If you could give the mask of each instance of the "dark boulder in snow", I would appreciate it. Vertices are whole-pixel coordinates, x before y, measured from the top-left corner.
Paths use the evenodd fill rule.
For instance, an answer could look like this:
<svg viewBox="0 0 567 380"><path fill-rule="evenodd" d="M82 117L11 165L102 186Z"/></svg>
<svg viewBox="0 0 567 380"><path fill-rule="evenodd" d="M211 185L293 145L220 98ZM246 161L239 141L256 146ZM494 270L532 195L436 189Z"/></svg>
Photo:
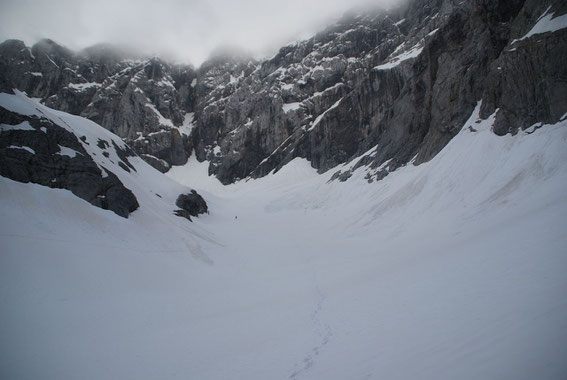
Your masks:
<svg viewBox="0 0 567 380"><path fill-rule="evenodd" d="M175 211L175 214L178 216L184 217L191 220L190 216L197 216L204 213L208 213L208 207L204 199L194 189L188 194L182 194L176 199L176 204L180 209Z"/></svg>

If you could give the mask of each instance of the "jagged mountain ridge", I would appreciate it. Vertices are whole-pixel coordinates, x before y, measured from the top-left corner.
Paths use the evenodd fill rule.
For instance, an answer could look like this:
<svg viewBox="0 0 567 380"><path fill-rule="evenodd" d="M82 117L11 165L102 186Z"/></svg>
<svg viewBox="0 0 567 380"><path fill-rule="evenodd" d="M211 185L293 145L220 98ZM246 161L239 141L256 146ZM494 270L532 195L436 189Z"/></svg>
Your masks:
<svg viewBox="0 0 567 380"><path fill-rule="evenodd" d="M8 41L0 47L3 74L19 89L34 97L41 97L48 106L84 116L118 134L153 166L165 171L172 165L182 165L193 150L200 161L210 160L209 172L226 184L248 176L259 177L278 169L297 156L306 158L321 172L363 156L350 171L336 173L337 178L344 180L359 166L369 166L368 180L381 179L390 171L409 162L422 163L434 157L459 130L478 102L482 100L481 116L486 117L498 110L494 132L504 134L539 123L555 123L567 110L566 68L560 63L567 60L566 29L537 34L537 38L524 38L539 20L546 15L560 16L567 12L566 1L478 1L430 0L413 2L399 9L346 15L340 21L310 39L285 46L272 59L257 61L243 57L220 56L207 61L198 69L187 66L169 64L157 58L136 61L105 52L79 56L49 41L43 41L28 50L20 42Z"/></svg>
<svg viewBox="0 0 567 380"><path fill-rule="evenodd" d="M0 66L2 75L16 88L27 93L30 97L38 98L49 107L85 117L97 123L119 136L148 161L164 172L172 164L184 164L191 150L188 137L187 123L192 120L190 112L193 106L192 87L194 72L191 66L169 64L156 57L146 59L131 52L125 52L109 45L100 45L75 53L50 40L42 40L30 48L26 47L22 41L9 40L0 45Z"/></svg>

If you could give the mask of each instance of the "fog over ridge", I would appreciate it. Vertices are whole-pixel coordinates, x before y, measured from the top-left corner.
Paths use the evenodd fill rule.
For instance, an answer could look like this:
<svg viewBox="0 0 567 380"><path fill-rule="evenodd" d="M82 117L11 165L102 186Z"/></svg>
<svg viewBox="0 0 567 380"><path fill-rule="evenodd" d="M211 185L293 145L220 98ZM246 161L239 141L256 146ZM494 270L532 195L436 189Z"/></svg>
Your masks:
<svg viewBox="0 0 567 380"><path fill-rule="evenodd" d="M390 7L399 4L401 0L354 0L347 2L340 0L289 0L285 1L267 0L165 0L161 1L143 0L136 1L116 0L89 1L85 0L1 0L0 25L0 40L12 38L24 40L28 46L43 38L49 38L73 50L79 50L100 43L111 43L136 49L148 54L157 54L179 61L200 65L214 51L223 46L232 46L257 56L266 56L274 53L280 47L292 41L309 37L348 10L357 7Z"/></svg>

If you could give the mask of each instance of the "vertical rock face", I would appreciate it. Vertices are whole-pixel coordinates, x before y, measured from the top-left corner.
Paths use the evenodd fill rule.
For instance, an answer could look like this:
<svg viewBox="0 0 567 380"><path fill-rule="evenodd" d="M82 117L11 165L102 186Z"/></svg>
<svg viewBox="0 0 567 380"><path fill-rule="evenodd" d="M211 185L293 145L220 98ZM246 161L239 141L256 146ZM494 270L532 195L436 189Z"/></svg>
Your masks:
<svg viewBox="0 0 567 380"><path fill-rule="evenodd" d="M216 100L200 102L197 108L197 126L193 136L198 158L211 160L210 171L226 184L248 175L262 176L297 157L305 157L321 172L371 151L361 162L376 168L387 162L391 170L412 160L416 163L428 161L443 148L459 130L479 101L483 99L483 115L487 116L499 108L496 132L502 134L528 127L537 121L556 122L567 110L565 53L567 29L520 40L544 13L560 15L567 13L564 1L470 1L431 0L415 1L395 12L346 16L334 26L308 40L286 46L272 59L259 63L249 62L254 69L249 73L236 63L227 70L235 80L218 83ZM368 179L380 179L384 173L377 171Z"/></svg>
<svg viewBox="0 0 567 380"><path fill-rule="evenodd" d="M491 70L486 81L486 88L483 94L482 116L490 115L498 109L494 131L498 134L514 133L520 128L526 128L538 123L556 122L567 112L567 44L567 28L545 32L547 23L567 13L567 1L526 1L524 6L510 25L509 39L498 58L491 63ZM567 25L567 21L564 16L562 25Z"/></svg>
<svg viewBox="0 0 567 380"><path fill-rule="evenodd" d="M381 179L387 173L383 169L386 162L390 170L411 162L418 164L429 160L441 150L459 130L478 102L482 101L481 116L486 117L496 112L495 134L512 133L540 122L553 123L567 112L567 28L547 28L567 13L567 0L414 0L396 10L347 14L335 24L310 39L285 46L272 58L262 61L222 54L206 62L197 70L188 66L172 65L157 58L139 59L106 46L98 46L76 54L46 39L28 49L21 41L7 41L0 45L0 70L15 87L43 100L48 106L87 117L119 135L151 164L162 171L184 163L194 150L198 160L210 160L209 172L226 184L248 176L259 177L278 169L294 158L304 157L321 172L362 156L357 165L370 165L369 180ZM351 174L338 172L336 178L345 180Z"/></svg>

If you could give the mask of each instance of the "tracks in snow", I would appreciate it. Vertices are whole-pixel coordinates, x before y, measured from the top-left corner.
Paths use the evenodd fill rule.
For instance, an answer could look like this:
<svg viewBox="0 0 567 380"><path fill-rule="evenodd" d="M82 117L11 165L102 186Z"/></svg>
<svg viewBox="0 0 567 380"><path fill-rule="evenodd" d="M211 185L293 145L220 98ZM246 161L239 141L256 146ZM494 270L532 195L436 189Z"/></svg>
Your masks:
<svg viewBox="0 0 567 380"><path fill-rule="evenodd" d="M301 361L297 362L294 366L294 369L292 373L289 377L290 380L296 380L309 371L315 365L316 360L320 353L330 341L333 335L333 331L330 325L324 321L321 315L322 314L323 306L326 300L326 296L317 285L315 288L316 296L316 301L314 309L312 312L310 317L313 325L313 329L320 338L319 343L308 351Z"/></svg>

